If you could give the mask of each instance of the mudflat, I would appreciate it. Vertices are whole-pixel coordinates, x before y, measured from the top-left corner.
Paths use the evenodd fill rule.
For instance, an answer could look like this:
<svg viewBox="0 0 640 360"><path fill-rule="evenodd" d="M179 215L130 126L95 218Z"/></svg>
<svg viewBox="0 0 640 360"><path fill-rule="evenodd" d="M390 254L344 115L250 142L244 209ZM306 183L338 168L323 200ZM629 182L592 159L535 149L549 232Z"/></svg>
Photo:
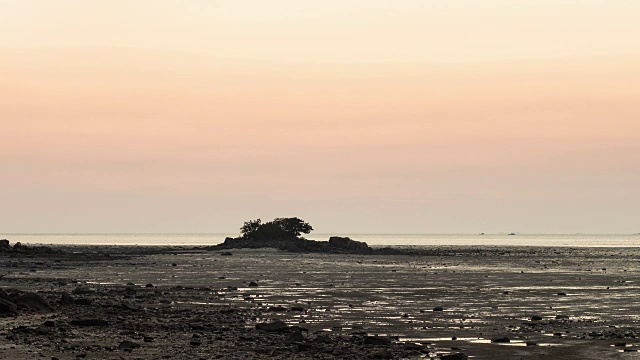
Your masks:
<svg viewBox="0 0 640 360"><path fill-rule="evenodd" d="M8 303L15 303L17 308L0 307L0 358L15 359L217 359L360 359L364 358L411 359L633 359L639 357L640 284L639 248L431 247L417 255L364 255L293 253L262 249L219 251L182 247L86 246L56 246L51 253L0 253L0 286Z"/></svg>

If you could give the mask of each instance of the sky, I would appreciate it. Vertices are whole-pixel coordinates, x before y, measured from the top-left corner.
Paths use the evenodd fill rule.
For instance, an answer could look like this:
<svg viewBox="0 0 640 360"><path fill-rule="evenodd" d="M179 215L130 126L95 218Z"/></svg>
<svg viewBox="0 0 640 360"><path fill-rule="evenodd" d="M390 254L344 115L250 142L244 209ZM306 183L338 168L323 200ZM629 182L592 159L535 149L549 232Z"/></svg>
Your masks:
<svg viewBox="0 0 640 360"><path fill-rule="evenodd" d="M296 216L310 222L319 233L639 233L640 225L640 0L450 0L335 0L313 1L285 0L56 0L0 0L0 233L169 232L235 232L248 219Z"/></svg>

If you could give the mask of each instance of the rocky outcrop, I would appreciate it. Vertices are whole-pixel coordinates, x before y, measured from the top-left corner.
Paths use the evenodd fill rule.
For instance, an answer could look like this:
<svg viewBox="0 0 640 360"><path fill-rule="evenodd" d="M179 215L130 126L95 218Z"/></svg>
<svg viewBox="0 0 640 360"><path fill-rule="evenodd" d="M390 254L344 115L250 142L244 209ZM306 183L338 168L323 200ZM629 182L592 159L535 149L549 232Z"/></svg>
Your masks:
<svg viewBox="0 0 640 360"><path fill-rule="evenodd" d="M346 237L332 237L327 241L319 241L293 237L281 239L261 239L240 237L236 238L227 237L223 243L207 248L209 250L223 250L243 248L253 249L260 248L274 248L280 250L299 253L312 252L332 253L355 254L370 254L375 251L364 242L356 241Z"/></svg>
<svg viewBox="0 0 640 360"><path fill-rule="evenodd" d="M28 246L18 242L11 246L9 240L5 239L0 239L0 254L12 255L16 254L25 255L31 255L54 254L58 254L61 252L46 246Z"/></svg>

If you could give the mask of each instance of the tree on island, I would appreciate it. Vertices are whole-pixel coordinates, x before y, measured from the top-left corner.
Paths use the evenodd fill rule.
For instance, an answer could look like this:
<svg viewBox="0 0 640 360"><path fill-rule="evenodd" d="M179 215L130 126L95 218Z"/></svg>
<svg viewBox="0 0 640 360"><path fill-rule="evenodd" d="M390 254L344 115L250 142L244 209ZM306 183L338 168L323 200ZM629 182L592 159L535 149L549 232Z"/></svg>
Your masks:
<svg viewBox="0 0 640 360"><path fill-rule="evenodd" d="M297 238L302 234L309 234L313 229L310 224L296 217L291 218L277 218L269 222L262 223L261 219L247 221L240 229L242 238L257 240L272 240Z"/></svg>

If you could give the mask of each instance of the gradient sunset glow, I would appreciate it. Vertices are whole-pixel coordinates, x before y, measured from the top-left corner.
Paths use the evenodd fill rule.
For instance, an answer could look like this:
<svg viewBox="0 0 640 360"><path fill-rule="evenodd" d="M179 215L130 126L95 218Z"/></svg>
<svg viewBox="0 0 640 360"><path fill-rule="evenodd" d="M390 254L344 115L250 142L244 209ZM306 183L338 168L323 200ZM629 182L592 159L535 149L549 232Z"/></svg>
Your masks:
<svg viewBox="0 0 640 360"><path fill-rule="evenodd" d="M372 0L362 1L209 1L145 0L73 1L0 0L0 218L3 232L234 232L245 219L298 216L312 223L317 232L368 233L468 233L514 231L538 233L640 233L640 1L499 1Z"/></svg>

